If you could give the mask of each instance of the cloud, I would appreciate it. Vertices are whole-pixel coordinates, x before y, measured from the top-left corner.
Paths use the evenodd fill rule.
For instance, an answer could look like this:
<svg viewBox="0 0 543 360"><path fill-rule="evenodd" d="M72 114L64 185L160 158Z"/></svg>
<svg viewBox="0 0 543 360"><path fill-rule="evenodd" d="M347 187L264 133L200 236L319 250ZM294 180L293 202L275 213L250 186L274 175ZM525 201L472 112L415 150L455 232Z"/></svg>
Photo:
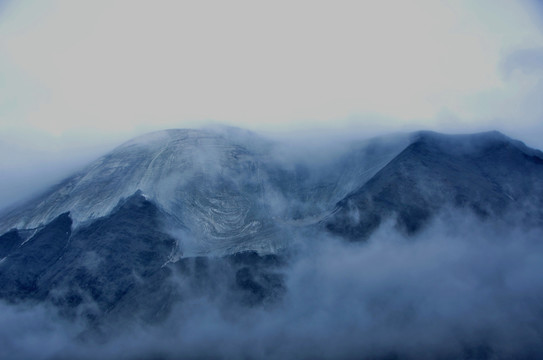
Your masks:
<svg viewBox="0 0 543 360"><path fill-rule="evenodd" d="M538 48L531 48L518 50L513 52L505 58L503 65L503 70L506 77L510 77L514 71L521 71L527 74L532 74L535 72L540 72L543 68L543 47Z"/></svg>
<svg viewBox="0 0 543 360"><path fill-rule="evenodd" d="M61 352L75 339L71 334L75 334L83 330L77 324L68 322L63 319L59 318L55 309L44 306L38 305L33 306L8 304L0 303L0 321L3 325L0 331L0 358L7 358L16 360L23 359L48 359Z"/></svg>
<svg viewBox="0 0 543 360"><path fill-rule="evenodd" d="M305 2L264 4L236 1L226 6L219 2L193 4L166 1L157 7L144 2L125 2L77 4L60 0L46 5L12 4L0 30L5 34L0 49L9 63L18 70L9 85L20 85L25 77L31 82L23 88L40 88L43 94L33 96L21 94L23 124L57 135L71 129L88 128L111 132L200 123L209 119L252 128L294 128L316 123L326 124L350 117L385 117L397 125L416 120L429 125L444 106L451 109L452 104L472 95L502 86L497 68L502 52L521 43L542 44L543 38L523 4L506 1L450 4L421 0L408 5L398 2L391 4L346 2L332 5L324 2Z"/></svg>
<svg viewBox="0 0 543 360"><path fill-rule="evenodd" d="M186 279L177 279L185 291L184 299L163 322L153 325L112 326L113 332L97 342L91 338L84 341L76 340L73 331L77 326L60 319L51 319L51 313L38 308L21 311L12 306L2 305L2 323L10 323L10 331L4 331L1 338L7 350L16 349L22 358L38 357L73 358L214 358L383 358L392 357L426 359L445 357L469 359L500 359L536 356L542 352L540 314L543 309L539 300L543 292L543 286L540 280L542 257L541 231L478 220L459 212L447 212L415 238L408 239L397 233L391 224L384 224L368 243L347 243L320 235L298 238L296 256L281 270L286 277L287 292L279 303L266 307L247 307L235 303L221 285L228 275L225 267L217 263L215 269L220 276L209 294L201 291L187 293Z"/></svg>
<svg viewBox="0 0 543 360"><path fill-rule="evenodd" d="M68 133L62 136L52 136L39 132L27 130L0 133L0 166L2 173L0 180L0 211L10 205L24 201L43 192L50 187L83 168L87 165L115 147L122 138L118 136L107 136L95 134L88 132L83 136L79 133Z"/></svg>

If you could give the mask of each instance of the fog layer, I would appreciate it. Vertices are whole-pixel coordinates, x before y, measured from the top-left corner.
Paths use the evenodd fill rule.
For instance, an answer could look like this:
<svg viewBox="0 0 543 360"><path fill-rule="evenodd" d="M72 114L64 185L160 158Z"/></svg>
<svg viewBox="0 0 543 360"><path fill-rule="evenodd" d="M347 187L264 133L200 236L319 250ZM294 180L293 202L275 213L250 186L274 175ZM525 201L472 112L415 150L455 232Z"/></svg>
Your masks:
<svg viewBox="0 0 543 360"><path fill-rule="evenodd" d="M279 301L256 307L237 304L215 283L213 293L197 291L187 295L164 321L154 325L116 325L101 337L81 335L82 324L57 318L51 308L1 305L0 358L22 359L73 358L247 358L284 359L288 358L327 359L337 358L480 359L534 358L543 351L541 316L543 312L543 283L540 277L543 261L542 231L482 221L458 212L445 212L424 231L415 237L407 238L397 232L391 224L385 224L365 243L349 243L321 235L298 235L288 263L280 270L286 278L286 292ZM187 292L186 279L179 277L178 286Z"/></svg>

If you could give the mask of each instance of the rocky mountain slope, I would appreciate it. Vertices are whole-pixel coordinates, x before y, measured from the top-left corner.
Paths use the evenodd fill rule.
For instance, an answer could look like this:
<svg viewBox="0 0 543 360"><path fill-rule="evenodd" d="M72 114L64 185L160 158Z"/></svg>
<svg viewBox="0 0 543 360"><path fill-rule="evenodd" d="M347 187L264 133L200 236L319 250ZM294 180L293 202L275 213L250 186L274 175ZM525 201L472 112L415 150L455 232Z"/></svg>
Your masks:
<svg viewBox="0 0 543 360"><path fill-rule="evenodd" d="M392 221L400 232L411 235L421 230L442 210L452 208L472 213L481 218L507 219L513 216L529 224L543 226L543 154L497 132L468 135L447 135L423 132L351 142L327 157L306 159L288 155L278 143L241 131L168 130L142 136L124 144L28 203L3 213L0 218L0 298L14 303L22 300L53 304L69 317L84 317L90 324L101 324L104 318L135 318L158 322L176 302L186 300L187 286L193 291L226 292L232 301L251 305L273 303L286 291L282 270L294 238L303 233L307 242L316 234L326 234L354 241L366 240L384 221Z"/></svg>
<svg viewBox="0 0 543 360"><path fill-rule="evenodd" d="M245 250L272 252L284 245L281 233L287 223L311 223L326 215L336 202L368 179L400 151L407 139L377 139L367 142L353 143L346 152L326 162L291 162L288 155L283 159L278 145L250 133L195 130L168 130L142 136L124 144L51 189L40 197L1 216L0 233L16 228L30 234L44 226L63 213L69 212L75 229L110 214L118 204L138 191L163 211L162 226L172 232L181 234L185 239L180 244L185 255L229 254Z"/></svg>
<svg viewBox="0 0 543 360"><path fill-rule="evenodd" d="M524 218L528 222L543 224L543 181L543 154L497 132L470 135L452 136L424 132L414 135L412 143L368 181L340 201L333 213L326 221L326 228L332 232L354 240L367 238L379 225L383 219L394 218L398 228L410 235L415 233L444 207L453 207L471 211L481 217L501 218L506 214Z"/></svg>

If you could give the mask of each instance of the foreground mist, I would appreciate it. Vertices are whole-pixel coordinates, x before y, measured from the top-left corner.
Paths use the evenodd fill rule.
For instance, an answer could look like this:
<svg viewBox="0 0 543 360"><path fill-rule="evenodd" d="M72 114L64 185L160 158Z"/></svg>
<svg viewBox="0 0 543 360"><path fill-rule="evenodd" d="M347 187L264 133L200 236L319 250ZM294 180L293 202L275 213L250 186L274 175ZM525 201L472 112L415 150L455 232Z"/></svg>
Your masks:
<svg viewBox="0 0 543 360"><path fill-rule="evenodd" d="M99 333L86 331L84 323L55 315L54 309L39 305L0 305L0 358L20 359L79 358L135 359L212 358L280 359L291 358L433 359L437 358L472 359L537 358L543 351L543 326L540 319L543 314L543 282L540 275L543 270L543 231L482 219L454 210L442 212L422 233L408 238L398 232L392 223L383 223L366 243L350 243L318 233L292 235L294 245L285 257L289 260L276 270L285 278L285 292L277 300L258 306L236 303L219 283L212 286L213 292L185 290L185 298L162 321L152 324L118 322ZM180 277L177 286L186 286Z"/></svg>

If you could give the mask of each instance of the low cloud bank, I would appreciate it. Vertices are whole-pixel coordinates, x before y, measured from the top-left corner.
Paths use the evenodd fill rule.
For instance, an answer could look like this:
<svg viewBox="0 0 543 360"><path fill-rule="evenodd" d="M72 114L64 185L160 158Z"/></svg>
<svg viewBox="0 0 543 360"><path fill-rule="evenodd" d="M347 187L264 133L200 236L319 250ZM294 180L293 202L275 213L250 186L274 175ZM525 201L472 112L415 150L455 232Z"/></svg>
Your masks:
<svg viewBox="0 0 543 360"><path fill-rule="evenodd" d="M79 335L83 326L56 317L52 308L5 305L0 306L0 358L22 359L75 358L142 358L220 358L273 359L304 358L433 359L438 358L471 359L535 358L543 354L543 303L543 282L540 275L543 270L543 231L481 221L469 216L449 213L438 218L431 226L414 238L406 238L398 233L392 224L385 224L365 243L348 243L322 235L298 239L292 260L283 269L287 290L281 301L267 306L248 307L230 303L228 297L215 294L187 296L161 324L117 327L100 340Z"/></svg>

